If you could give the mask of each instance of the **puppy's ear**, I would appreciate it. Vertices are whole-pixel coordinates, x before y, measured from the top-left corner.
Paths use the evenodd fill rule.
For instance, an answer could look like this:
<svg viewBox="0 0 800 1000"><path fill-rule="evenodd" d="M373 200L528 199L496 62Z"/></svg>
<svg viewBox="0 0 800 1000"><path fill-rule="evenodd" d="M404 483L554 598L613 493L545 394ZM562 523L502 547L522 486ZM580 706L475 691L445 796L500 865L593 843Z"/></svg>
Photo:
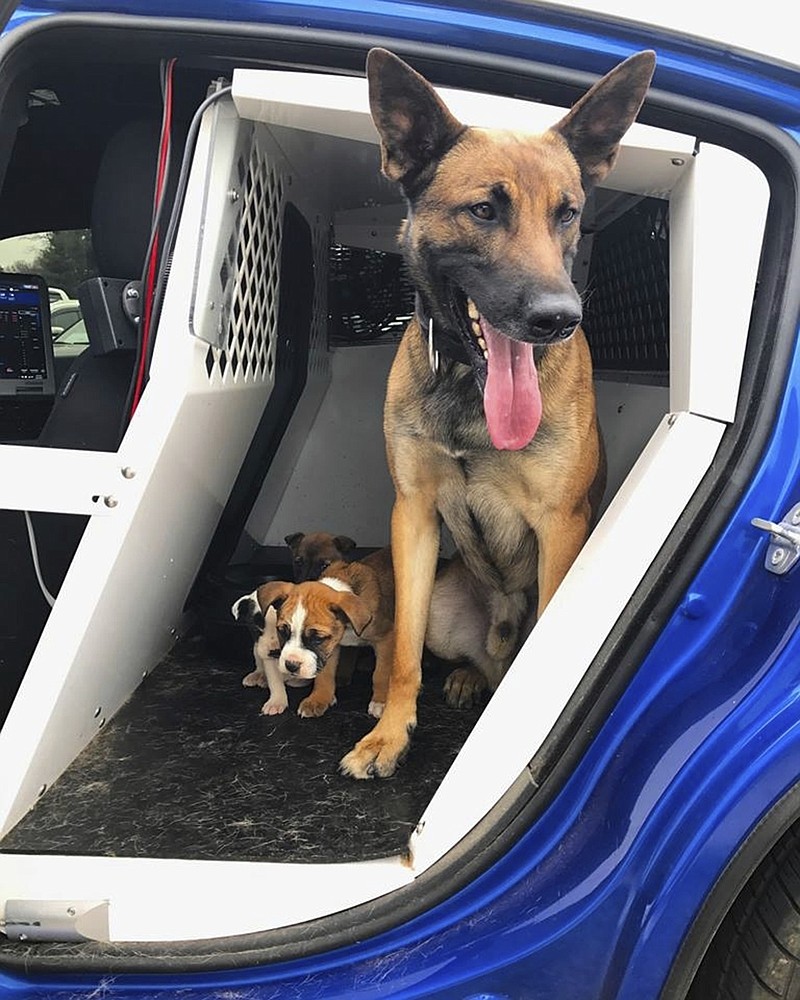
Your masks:
<svg viewBox="0 0 800 1000"><path fill-rule="evenodd" d="M331 610L352 627L356 635L360 636L372 619L372 615L364 602L354 594L343 591L331 605Z"/></svg>
<svg viewBox="0 0 800 1000"><path fill-rule="evenodd" d="M654 72L656 56L652 50L644 50L626 59L598 81L551 130L562 136L576 159L581 170L584 191L588 191L608 174L616 160L620 141L639 113Z"/></svg>
<svg viewBox="0 0 800 1000"><path fill-rule="evenodd" d="M294 588L295 584L283 581L270 581L260 586L256 592L258 602L262 612L266 612L269 607L279 608Z"/></svg>
<svg viewBox="0 0 800 1000"><path fill-rule="evenodd" d="M241 624L253 626L259 630L263 629L265 625L265 618L256 599L257 595L253 593L241 597L232 605L231 612L235 620Z"/></svg>
<svg viewBox="0 0 800 1000"><path fill-rule="evenodd" d="M450 112L427 81L398 57L384 49L374 48L368 53L366 67L372 118L381 138L381 164L384 175L390 180L399 182L407 189L415 184L426 167L439 160L466 129Z"/></svg>
<svg viewBox="0 0 800 1000"><path fill-rule="evenodd" d="M285 543L289 546L293 553L295 553L300 543L305 536L301 531L296 533L285 536Z"/></svg>
<svg viewBox="0 0 800 1000"><path fill-rule="evenodd" d="M335 536L333 542L341 553L344 554L352 550L356 547L356 542L352 539L346 536Z"/></svg>

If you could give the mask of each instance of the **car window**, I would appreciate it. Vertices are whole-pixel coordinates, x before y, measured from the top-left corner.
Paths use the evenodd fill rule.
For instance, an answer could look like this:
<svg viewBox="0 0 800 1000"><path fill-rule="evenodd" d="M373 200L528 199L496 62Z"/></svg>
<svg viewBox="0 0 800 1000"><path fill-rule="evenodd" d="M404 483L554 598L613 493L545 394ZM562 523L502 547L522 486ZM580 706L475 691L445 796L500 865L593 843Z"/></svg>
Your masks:
<svg viewBox="0 0 800 1000"><path fill-rule="evenodd" d="M50 297L52 306L57 306L60 301L77 299L78 286L85 280L98 274L91 242L90 230L80 229L24 234L0 240L0 271L40 274L51 290Z"/></svg>
<svg viewBox="0 0 800 1000"><path fill-rule="evenodd" d="M81 319L77 319L72 325L59 334L54 339L55 343L61 345L66 344L77 345L82 344L87 345L89 342L85 322Z"/></svg>

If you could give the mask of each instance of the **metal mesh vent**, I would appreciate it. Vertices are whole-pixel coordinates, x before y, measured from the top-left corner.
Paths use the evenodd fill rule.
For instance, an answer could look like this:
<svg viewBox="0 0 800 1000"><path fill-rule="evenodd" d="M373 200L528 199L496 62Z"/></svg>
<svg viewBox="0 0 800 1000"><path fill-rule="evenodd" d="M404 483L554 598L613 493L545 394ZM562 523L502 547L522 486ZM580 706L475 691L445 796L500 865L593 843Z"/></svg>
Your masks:
<svg viewBox="0 0 800 1000"><path fill-rule="evenodd" d="M329 230L323 219L317 216L313 228L313 249L315 278L309 355L309 372L313 374L327 373L330 366L328 351L328 294L327 283L329 256Z"/></svg>
<svg viewBox="0 0 800 1000"><path fill-rule="evenodd" d="M597 370L669 373L669 228L668 201L646 197L594 236L587 286L583 326L590 344L594 365Z"/></svg>
<svg viewBox="0 0 800 1000"><path fill-rule="evenodd" d="M274 374L279 285L279 268L284 189L283 178L266 154L256 129L247 160L241 156L237 163L237 173L242 179L242 208L236 232L232 233L220 271L223 294L228 295L230 282L234 282L229 326L223 349L209 347L206 357L206 370L211 381L269 381Z"/></svg>
<svg viewBox="0 0 800 1000"><path fill-rule="evenodd" d="M329 263L329 300L331 320L330 341L332 345L350 345L384 340L399 341L414 309L414 289L405 274L401 256L381 251L335 245L331 247Z"/></svg>

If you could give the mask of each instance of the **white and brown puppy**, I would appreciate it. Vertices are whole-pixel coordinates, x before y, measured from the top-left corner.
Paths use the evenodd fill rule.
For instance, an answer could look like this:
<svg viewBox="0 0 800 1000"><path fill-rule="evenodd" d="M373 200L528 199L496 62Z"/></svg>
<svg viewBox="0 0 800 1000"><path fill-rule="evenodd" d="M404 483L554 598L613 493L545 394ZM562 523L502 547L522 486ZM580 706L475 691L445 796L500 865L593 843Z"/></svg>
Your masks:
<svg viewBox="0 0 800 1000"><path fill-rule="evenodd" d="M274 608L267 608L265 613L258 604L257 590L250 594L242 596L233 605L231 609L234 618L250 628L254 640L253 653L256 667L242 679L243 686L269 689L269 699L262 705L261 712L267 715L281 714L288 706L288 699L285 688L287 683L292 684L292 679L283 674L279 668L280 645L276 629L277 615Z"/></svg>
<svg viewBox="0 0 800 1000"><path fill-rule="evenodd" d="M388 676L393 654L393 592L390 556L383 550L359 562L347 563L342 561L331 564L321 580L296 583L274 581L263 584L256 592L256 600L266 620L272 609L276 614L276 632L280 650L277 667L283 677L314 680L313 690L299 705L298 714L303 717L321 716L336 700L336 676L340 647L366 645L374 649L376 660L369 713L378 718L386 701Z"/></svg>

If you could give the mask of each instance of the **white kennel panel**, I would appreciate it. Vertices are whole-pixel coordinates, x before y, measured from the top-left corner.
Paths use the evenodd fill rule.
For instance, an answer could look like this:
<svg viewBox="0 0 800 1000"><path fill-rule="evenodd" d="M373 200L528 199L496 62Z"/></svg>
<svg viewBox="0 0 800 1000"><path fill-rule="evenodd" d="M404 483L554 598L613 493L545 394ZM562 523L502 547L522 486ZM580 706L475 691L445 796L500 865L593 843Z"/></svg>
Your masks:
<svg viewBox="0 0 800 1000"><path fill-rule="evenodd" d="M155 347L150 380L117 454L76 461L74 467L92 489L99 489L96 467L115 469L115 482L101 487L114 493L117 504L90 520L42 634L0 737L4 773L0 793L0 831L8 830L109 719L174 642L179 631L184 603L274 383L282 212L290 167L265 126L241 121L229 99L206 112L197 143ZM227 190L206 187L209 158L222 161L214 176L228 177L241 158L243 214L253 216L248 238L259 250L243 245L245 225L240 224L230 290L231 314L238 316L217 348L191 335L190 323L198 246L203 239L228 250L231 235L203 230L203 200L227 199ZM315 372L325 372L325 361L319 357L325 312L324 273L317 279L324 289L315 295ZM310 217L318 248L327 238L327 219L314 214ZM33 509L53 509L26 495L25 504ZM46 465L58 453L43 448L38 458ZM314 193L305 192L302 208L307 212Z"/></svg>

